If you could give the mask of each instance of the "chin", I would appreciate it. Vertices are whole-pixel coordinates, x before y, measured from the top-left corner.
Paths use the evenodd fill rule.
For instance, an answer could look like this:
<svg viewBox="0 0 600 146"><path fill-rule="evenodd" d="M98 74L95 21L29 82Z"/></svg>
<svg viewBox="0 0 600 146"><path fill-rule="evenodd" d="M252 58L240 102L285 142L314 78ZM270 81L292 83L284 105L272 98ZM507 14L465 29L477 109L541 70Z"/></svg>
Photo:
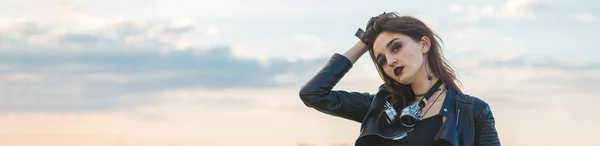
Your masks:
<svg viewBox="0 0 600 146"><path fill-rule="evenodd" d="M405 74L403 75L402 75L398 78L395 80L401 84L405 85L409 85L412 84L413 80L412 76L408 76Z"/></svg>
<svg viewBox="0 0 600 146"><path fill-rule="evenodd" d="M408 85L411 84L411 83L408 78L405 78L401 77L395 81L397 81L397 82L404 85Z"/></svg>

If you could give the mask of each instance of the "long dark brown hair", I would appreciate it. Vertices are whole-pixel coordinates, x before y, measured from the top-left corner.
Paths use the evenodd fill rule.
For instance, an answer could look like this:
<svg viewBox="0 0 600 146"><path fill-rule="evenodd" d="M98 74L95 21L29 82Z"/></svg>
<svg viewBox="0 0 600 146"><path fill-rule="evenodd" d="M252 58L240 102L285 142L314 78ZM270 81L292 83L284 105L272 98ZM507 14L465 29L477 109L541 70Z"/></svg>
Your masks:
<svg viewBox="0 0 600 146"><path fill-rule="evenodd" d="M377 64L373 52L373 44L377 36L382 32L387 32L400 33L409 36L414 41L419 41L424 35L431 39L431 45L426 57L428 64L431 69L431 73L445 84L447 88L452 89L460 93L461 91L457 84L461 82L456 78L456 74L442 54L440 42L442 42L439 36L420 20L411 16L401 16L394 12L390 13L384 13L372 18L368 24L364 35L362 39L369 48L369 52L380 75L384 81L385 88L391 93L390 101L394 106L399 107L397 106L403 107L408 106L410 102L416 100L415 94L410 85L403 85L395 81L384 73L383 68Z"/></svg>

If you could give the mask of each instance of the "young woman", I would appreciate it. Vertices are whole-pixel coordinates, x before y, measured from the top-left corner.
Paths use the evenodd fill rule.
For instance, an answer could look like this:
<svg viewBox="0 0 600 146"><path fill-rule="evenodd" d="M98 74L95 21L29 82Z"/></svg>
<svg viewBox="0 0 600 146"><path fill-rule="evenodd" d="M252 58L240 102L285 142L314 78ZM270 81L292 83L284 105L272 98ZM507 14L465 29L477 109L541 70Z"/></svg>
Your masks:
<svg viewBox="0 0 600 146"><path fill-rule="evenodd" d="M496 131L494 117L488 104L480 99L463 93L457 85L458 81L453 70L448 64L443 57L437 35L421 21L413 17L407 16L400 16L395 13L384 13L378 16L371 18L363 35L359 35L360 40L349 50L343 54L334 54L322 69L300 89L300 97L306 106L311 107L321 112L361 123L360 133L354 145L359 146L380 146L387 145L410 146L416 145L423 146L443 145L460 146L478 146L501 145ZM332 89L357 60L361 56L368 51L384 83L375 94Z"/></svg>

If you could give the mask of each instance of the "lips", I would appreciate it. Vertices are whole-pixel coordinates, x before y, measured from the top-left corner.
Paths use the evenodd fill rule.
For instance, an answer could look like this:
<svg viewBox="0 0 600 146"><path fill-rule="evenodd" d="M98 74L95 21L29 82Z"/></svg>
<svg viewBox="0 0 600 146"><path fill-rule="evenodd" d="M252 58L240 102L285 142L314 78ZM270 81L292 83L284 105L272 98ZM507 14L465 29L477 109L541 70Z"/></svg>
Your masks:
<svg viewBox="0 0 600 146"><path fill-rule="evenodd" d="M394 74L397 76L403 71L404 67L396 67L394 70Z"/></svg>

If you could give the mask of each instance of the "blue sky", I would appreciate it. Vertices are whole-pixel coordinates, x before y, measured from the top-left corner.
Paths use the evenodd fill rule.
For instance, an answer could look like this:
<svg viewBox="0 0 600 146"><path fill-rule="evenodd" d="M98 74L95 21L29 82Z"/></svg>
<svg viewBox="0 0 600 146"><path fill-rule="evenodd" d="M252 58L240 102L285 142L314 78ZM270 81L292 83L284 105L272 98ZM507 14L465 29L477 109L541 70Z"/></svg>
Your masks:
<svg viewBox="0 0 600 146"><path fill-rule="evenodd" d="M297 94L299 87L321 68L332 53L343 53L358 40L353 35L357 28L364 28L368 19L383 12L393 11L417 17L424 21L438 33L444 42L444 52L457 71L465 92L488 101L495 112L501 138L506 145L560 145L576 141L583 145L598 145L599 141L585 137L600 129L595 123L600 122L598 114L585 114L597 110L598 85L593 84L600 80L600 61L595 39L600 30L600 10L596 9L600 2L588 0L504 0L482 1L469 0L451 1L414 1L382 0L372 1L338 0L322 1L230 0L208 1L176 0L130 0L108 1L74 0L28 0L16 1L0 0L0 102L0 124L6 139L0 138L0 144L34 146L30 139L42 141L46 138L58 139L57 145L71 145L81 143L105 144L120 140L133 145L169 144L192 145L239 145L227 138L245 139L247 145L262 145L261 141L277 137L272 145L292 145L303 142L325 145L338 142L352 143L359 129L357 124L320 113L303 105ZM335 88L345 90L374 92L381 82L369 58L363 56ZM569 128L559 128L551 133L547 127L557 127L563 124L576 125ZM226 128L238 129L238 133L233 134L220 130ZM551 134L556 133L574 133L568 136ZM18 125L30 127L22 129L14 128ZM79 137L80 141L72 141L72 136ZM243 123L233 123L240 120L248 121ZM267 129L262 133L251 132ZM293 131L299 134L283 134ZM542 139L549 143L539 143Z"/></svg>

